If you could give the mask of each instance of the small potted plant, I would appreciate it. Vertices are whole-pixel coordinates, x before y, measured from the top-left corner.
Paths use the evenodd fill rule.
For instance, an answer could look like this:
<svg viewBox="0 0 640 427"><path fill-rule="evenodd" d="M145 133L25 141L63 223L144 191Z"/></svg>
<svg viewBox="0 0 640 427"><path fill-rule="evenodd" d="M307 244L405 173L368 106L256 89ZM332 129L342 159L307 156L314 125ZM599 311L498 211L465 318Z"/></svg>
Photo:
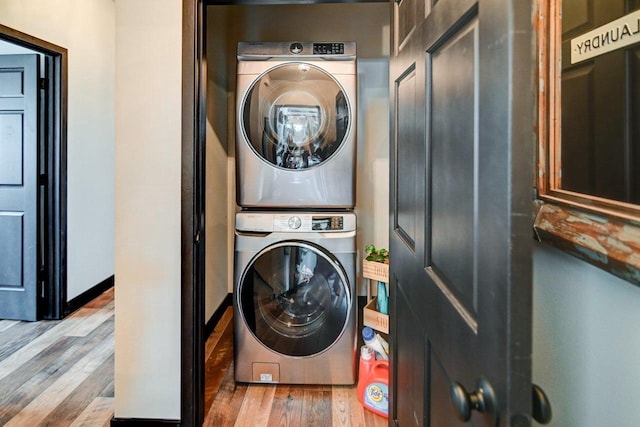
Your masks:
<svg viewBox="0 0 640 427"><path fill-rule="evenodd" d="M374 245L370 244L365 247L365 251L366 255L363 261L363 277L371 279L386 282L388 282L389 252L388 250L383 248L377 249Z"/></svg>
<svg viewBox="0 0 640 427"><path fill-rule="evenodd" d="M389 264L389 251L383 248L378 249L372 244L365 246L365 251L367 255L365 259L368 261L372 261L382 263Z"/></svg>

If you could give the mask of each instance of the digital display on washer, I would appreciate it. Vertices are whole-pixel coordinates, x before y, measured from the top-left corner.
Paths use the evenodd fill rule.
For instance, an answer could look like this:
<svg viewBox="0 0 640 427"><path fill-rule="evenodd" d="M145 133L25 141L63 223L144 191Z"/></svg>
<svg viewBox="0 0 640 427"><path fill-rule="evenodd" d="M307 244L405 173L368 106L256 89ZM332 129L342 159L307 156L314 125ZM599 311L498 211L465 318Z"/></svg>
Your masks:
<svg viewBox="0 0 640 427"><path fill-rule="evenodd" d="M313 54L344 54L344 43L313 43Z"/></svg>
<svg viewBox="0 0 640 427"><path fill-rule="evenodd" d="M341 216L312 216L312 230L317 231L338 231L343 230L344 226L343 217Z"/></svg>

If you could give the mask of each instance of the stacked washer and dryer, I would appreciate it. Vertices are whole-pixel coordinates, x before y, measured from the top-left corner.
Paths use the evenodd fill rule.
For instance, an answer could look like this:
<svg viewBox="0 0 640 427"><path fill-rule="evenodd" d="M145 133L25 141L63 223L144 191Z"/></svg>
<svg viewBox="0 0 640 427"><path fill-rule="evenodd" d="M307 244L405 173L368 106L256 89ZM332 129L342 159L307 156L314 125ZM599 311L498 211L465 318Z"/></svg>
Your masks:
<svg viewBox="0 0 640 427"><path fill-rule="evenodd" d="M237 203L242 210L236 214L235 250L234 321L235 381L301 384L353 384L356 379L356 218L354 213L356 152L355 122L356 104L356 47L354 42L242 42L238 44L236 160Z"/></svg>

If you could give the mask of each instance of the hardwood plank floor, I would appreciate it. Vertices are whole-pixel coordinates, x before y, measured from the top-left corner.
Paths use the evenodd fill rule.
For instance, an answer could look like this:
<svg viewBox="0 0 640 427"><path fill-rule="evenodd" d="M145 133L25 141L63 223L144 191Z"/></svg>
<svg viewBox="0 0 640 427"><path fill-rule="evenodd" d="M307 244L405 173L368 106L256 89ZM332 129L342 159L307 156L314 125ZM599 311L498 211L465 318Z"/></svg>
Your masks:
<svg viewBox="0 0 640 427"><path fill-rule="evenodd" d="M207 342L206 348L211 349L206 360L205 395L205 427L256 427L260 426L277 427L325 427L329 426L336 427L384 427L388 425L387 419L365 409L357 399L355 386L288 385L284 384L271 385L235 383L233 373L233 340L231 307L225 313Z"/></svg>
<svg viewBox="0 0 640 427"><path fill-rule="evenodd" d="M114 291L112 288L62 321L21 322L0 320L0 426L108 427L113 414L114 387L113 320ZM232 310L228 307L205 345L205 426L215 427L274 426L291 427L336 426L381 427L389 425L386 419L364 409L357 399L355 386L314 386L246 384L235 383L233 372L233 331Z"/></svg>
<svg viewBox="0 0 640 427"><path fill-rule="evenodd" d="M108 426L113 414L113 289L110 289L87 305L61 321L20 322L0 320L0 425L7 426Z"/></svg>

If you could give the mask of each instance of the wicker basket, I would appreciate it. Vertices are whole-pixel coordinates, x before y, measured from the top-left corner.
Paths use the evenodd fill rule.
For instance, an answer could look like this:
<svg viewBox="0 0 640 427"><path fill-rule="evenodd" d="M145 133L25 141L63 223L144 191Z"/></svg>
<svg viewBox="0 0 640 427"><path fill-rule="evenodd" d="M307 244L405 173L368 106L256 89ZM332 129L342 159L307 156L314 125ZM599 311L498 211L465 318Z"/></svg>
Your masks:
<svg viewBox="0 0 640 427"><path fill-rule="evenodd" d="M387 283L388 283L389 279L389 266L388 264L372 261L363 260L363 277L366 278Z"/></svg>

